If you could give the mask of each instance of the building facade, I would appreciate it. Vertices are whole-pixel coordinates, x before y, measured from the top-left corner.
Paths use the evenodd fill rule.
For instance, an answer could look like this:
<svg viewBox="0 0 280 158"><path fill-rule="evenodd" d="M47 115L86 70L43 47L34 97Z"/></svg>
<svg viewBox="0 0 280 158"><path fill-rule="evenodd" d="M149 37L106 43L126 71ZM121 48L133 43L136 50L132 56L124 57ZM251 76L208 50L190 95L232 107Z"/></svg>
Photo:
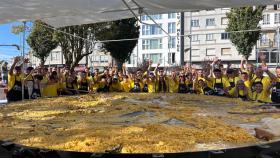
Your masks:
<svg viewBox="0 0 280 158"><path fill-rule="evenodd" d="M108 66L112 59L110 55L103 52L98 51L94 51L93 53L83 58L79 63L80 66L87 66L91 68L98 68L102 69L104 66ZM64 66L65 62L65 60L61 51L61 49L62 48L58 47L52 51L48 57L45 63L45 66L56 66L60 67ZM29 56L30 62L32 66L37 66L40 64L40 60L38 58L34 57L32 51L30 51Z"/></svg>
<svg viewBox="0 0 280 158"><path fill-rule="evenodd" d="M280 26L280 5L278 4L276 5L268 5L264 11L263 12L263 19L260 23L262 29L262 33L257 45L257 52L260 53L264 53L266 56L266 62L271 66L275 66L279 62L278 41L278 35L277 30Z"/></svg>
<svg viewBox="0 0 280 158"><path fill-rule="evenodd" d="M185 13L185 35L189 35L191 36L186 36L185 41L185 61L187 62L192 61L192 63L197 64L206 59L210 59L216 57L220 58L223 61L227 62L227 61L237 65L240 61L242 57L238 52L235 47L231 42L229 38L230 34L225 31L228 23L228 20L225 14L231 10L228 8L219 8L221 9L207 10L203 10L195 12L191 12ZM253 50L252 55L248 60L255 60L256 56L255 50Z"/></svg>
<svg viewBox="0 0 280 158"><path fill-rule="evenodd" d="M152 21L149 17L145 15L140 18L144 23L139 23L140 27L140 33L138 43L133 52L130 59L127 63L127 67L136 67L143 62L149 60L153 61L153 67L159 62L161 65L166 67L169 66L179 65L180 61L180 39L177 35L180 31L180 13L171 13L167 14L162 14L150 15L161 27L161 28L156 25ZM167 34L161 29L163 29L169 34Z"/></svg>

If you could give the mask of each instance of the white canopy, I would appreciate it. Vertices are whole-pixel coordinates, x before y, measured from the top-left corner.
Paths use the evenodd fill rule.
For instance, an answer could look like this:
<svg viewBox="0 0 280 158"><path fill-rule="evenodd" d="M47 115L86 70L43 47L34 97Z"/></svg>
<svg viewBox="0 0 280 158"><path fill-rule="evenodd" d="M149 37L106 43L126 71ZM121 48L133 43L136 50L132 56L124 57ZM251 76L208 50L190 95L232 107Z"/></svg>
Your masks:
<svg viewBox="0 0 280 158"><path fill-rule="evenodd" d="M0 23L3 23L13 21L24 21L40 19L55 27L74 25L99 22L105 21L109 21L131 17L134 15L129 10L122 0L0 0ZM140 5L138 6L131 0L125 0L134 11L138 14L139 7L150 14L174 12L208 9L228 7L236 7L248 5L260 5L275 4L279 3L279 0L133 0Z"/></svg>

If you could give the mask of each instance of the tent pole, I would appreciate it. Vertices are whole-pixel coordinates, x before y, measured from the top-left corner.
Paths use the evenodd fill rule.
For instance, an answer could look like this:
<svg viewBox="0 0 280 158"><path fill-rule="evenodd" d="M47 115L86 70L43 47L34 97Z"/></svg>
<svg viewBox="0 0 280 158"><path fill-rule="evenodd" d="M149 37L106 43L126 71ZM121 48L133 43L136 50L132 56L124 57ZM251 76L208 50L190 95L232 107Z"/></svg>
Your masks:
<svg viewBox="0 0 280 158"><path fill-rule="evenodd" d="M189 25L190 29L190 33L189 37L190 41L190 48L189 53L190 51L189 56L189 63L190 61L189 65L191 68L192 62L192 12L190 12L190 27Z"/></svg>
<svg viewBox="0 0 280 158"><path fill-rule="evenodd" d="M22 65L21 68L23 72L24 70L24 63L25 65L24 61L25 49L25 37L26 25L26 21L23 21L24 26L23 29L23 39L22 43L23 41L22 46ZM24 100L24 85L25 83L23 79L22 84L22 100Z"/></svg>
<svg viewBox="0 0 280 158"><path fill-rule="evenodd" d="M279 60L280 54L279 56L280 50L280 27L278 27L277 30L277 50L278 48L276 60L277 66L279 66L279 62L280 58Z"/></svg>

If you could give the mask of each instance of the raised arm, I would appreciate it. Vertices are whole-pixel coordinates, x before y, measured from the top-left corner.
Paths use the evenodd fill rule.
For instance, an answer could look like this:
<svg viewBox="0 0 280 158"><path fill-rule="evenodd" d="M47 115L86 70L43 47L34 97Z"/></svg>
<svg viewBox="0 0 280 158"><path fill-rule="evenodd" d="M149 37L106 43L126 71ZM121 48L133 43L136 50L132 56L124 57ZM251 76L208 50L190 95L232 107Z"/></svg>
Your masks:
<svg viewBox="0 0 280 158"><path fill-rule="evenodd" d="M20 60L20 57L16 56L18 57L15 57L12 65L9 71L9 75L12 75L16 65Z"/></svg>
<svg viewBox="0 0 280 158"><path fill-rule="evenodd" d="M159 65L160 67L160 62L158 62L157 65L154 70L154 75L157 76L158 74L157 73Z"/></svg>
<svg viewBox="0 0 280 158"><path fill-rule="evenodd" d="M244 71L245 70L245 66L244 65L246 60L245 60L243 56L241 60L240 67L241 71Z"/></svg>

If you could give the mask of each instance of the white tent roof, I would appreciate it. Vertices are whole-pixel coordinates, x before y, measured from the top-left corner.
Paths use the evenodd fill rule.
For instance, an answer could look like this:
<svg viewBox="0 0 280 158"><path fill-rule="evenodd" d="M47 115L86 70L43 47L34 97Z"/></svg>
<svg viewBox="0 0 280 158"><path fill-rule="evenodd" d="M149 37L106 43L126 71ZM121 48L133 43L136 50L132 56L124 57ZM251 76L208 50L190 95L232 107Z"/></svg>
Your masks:
<svg viewBox="0 0 280 158"><path fill-rule="evenodd" d="M13 21L23 21L40 19L56 27L62 26L75 25L114 20L123 18L134 17L125 5L122 0L0 0L0 23L3 23ZM175 12L197 10L230 7L237 7L246 5L273 4L280 3L279 0L135 0L141 7L150 14L160 13ZM138 6L130 0L125 0L134 11L138 13Z"/></svg>

